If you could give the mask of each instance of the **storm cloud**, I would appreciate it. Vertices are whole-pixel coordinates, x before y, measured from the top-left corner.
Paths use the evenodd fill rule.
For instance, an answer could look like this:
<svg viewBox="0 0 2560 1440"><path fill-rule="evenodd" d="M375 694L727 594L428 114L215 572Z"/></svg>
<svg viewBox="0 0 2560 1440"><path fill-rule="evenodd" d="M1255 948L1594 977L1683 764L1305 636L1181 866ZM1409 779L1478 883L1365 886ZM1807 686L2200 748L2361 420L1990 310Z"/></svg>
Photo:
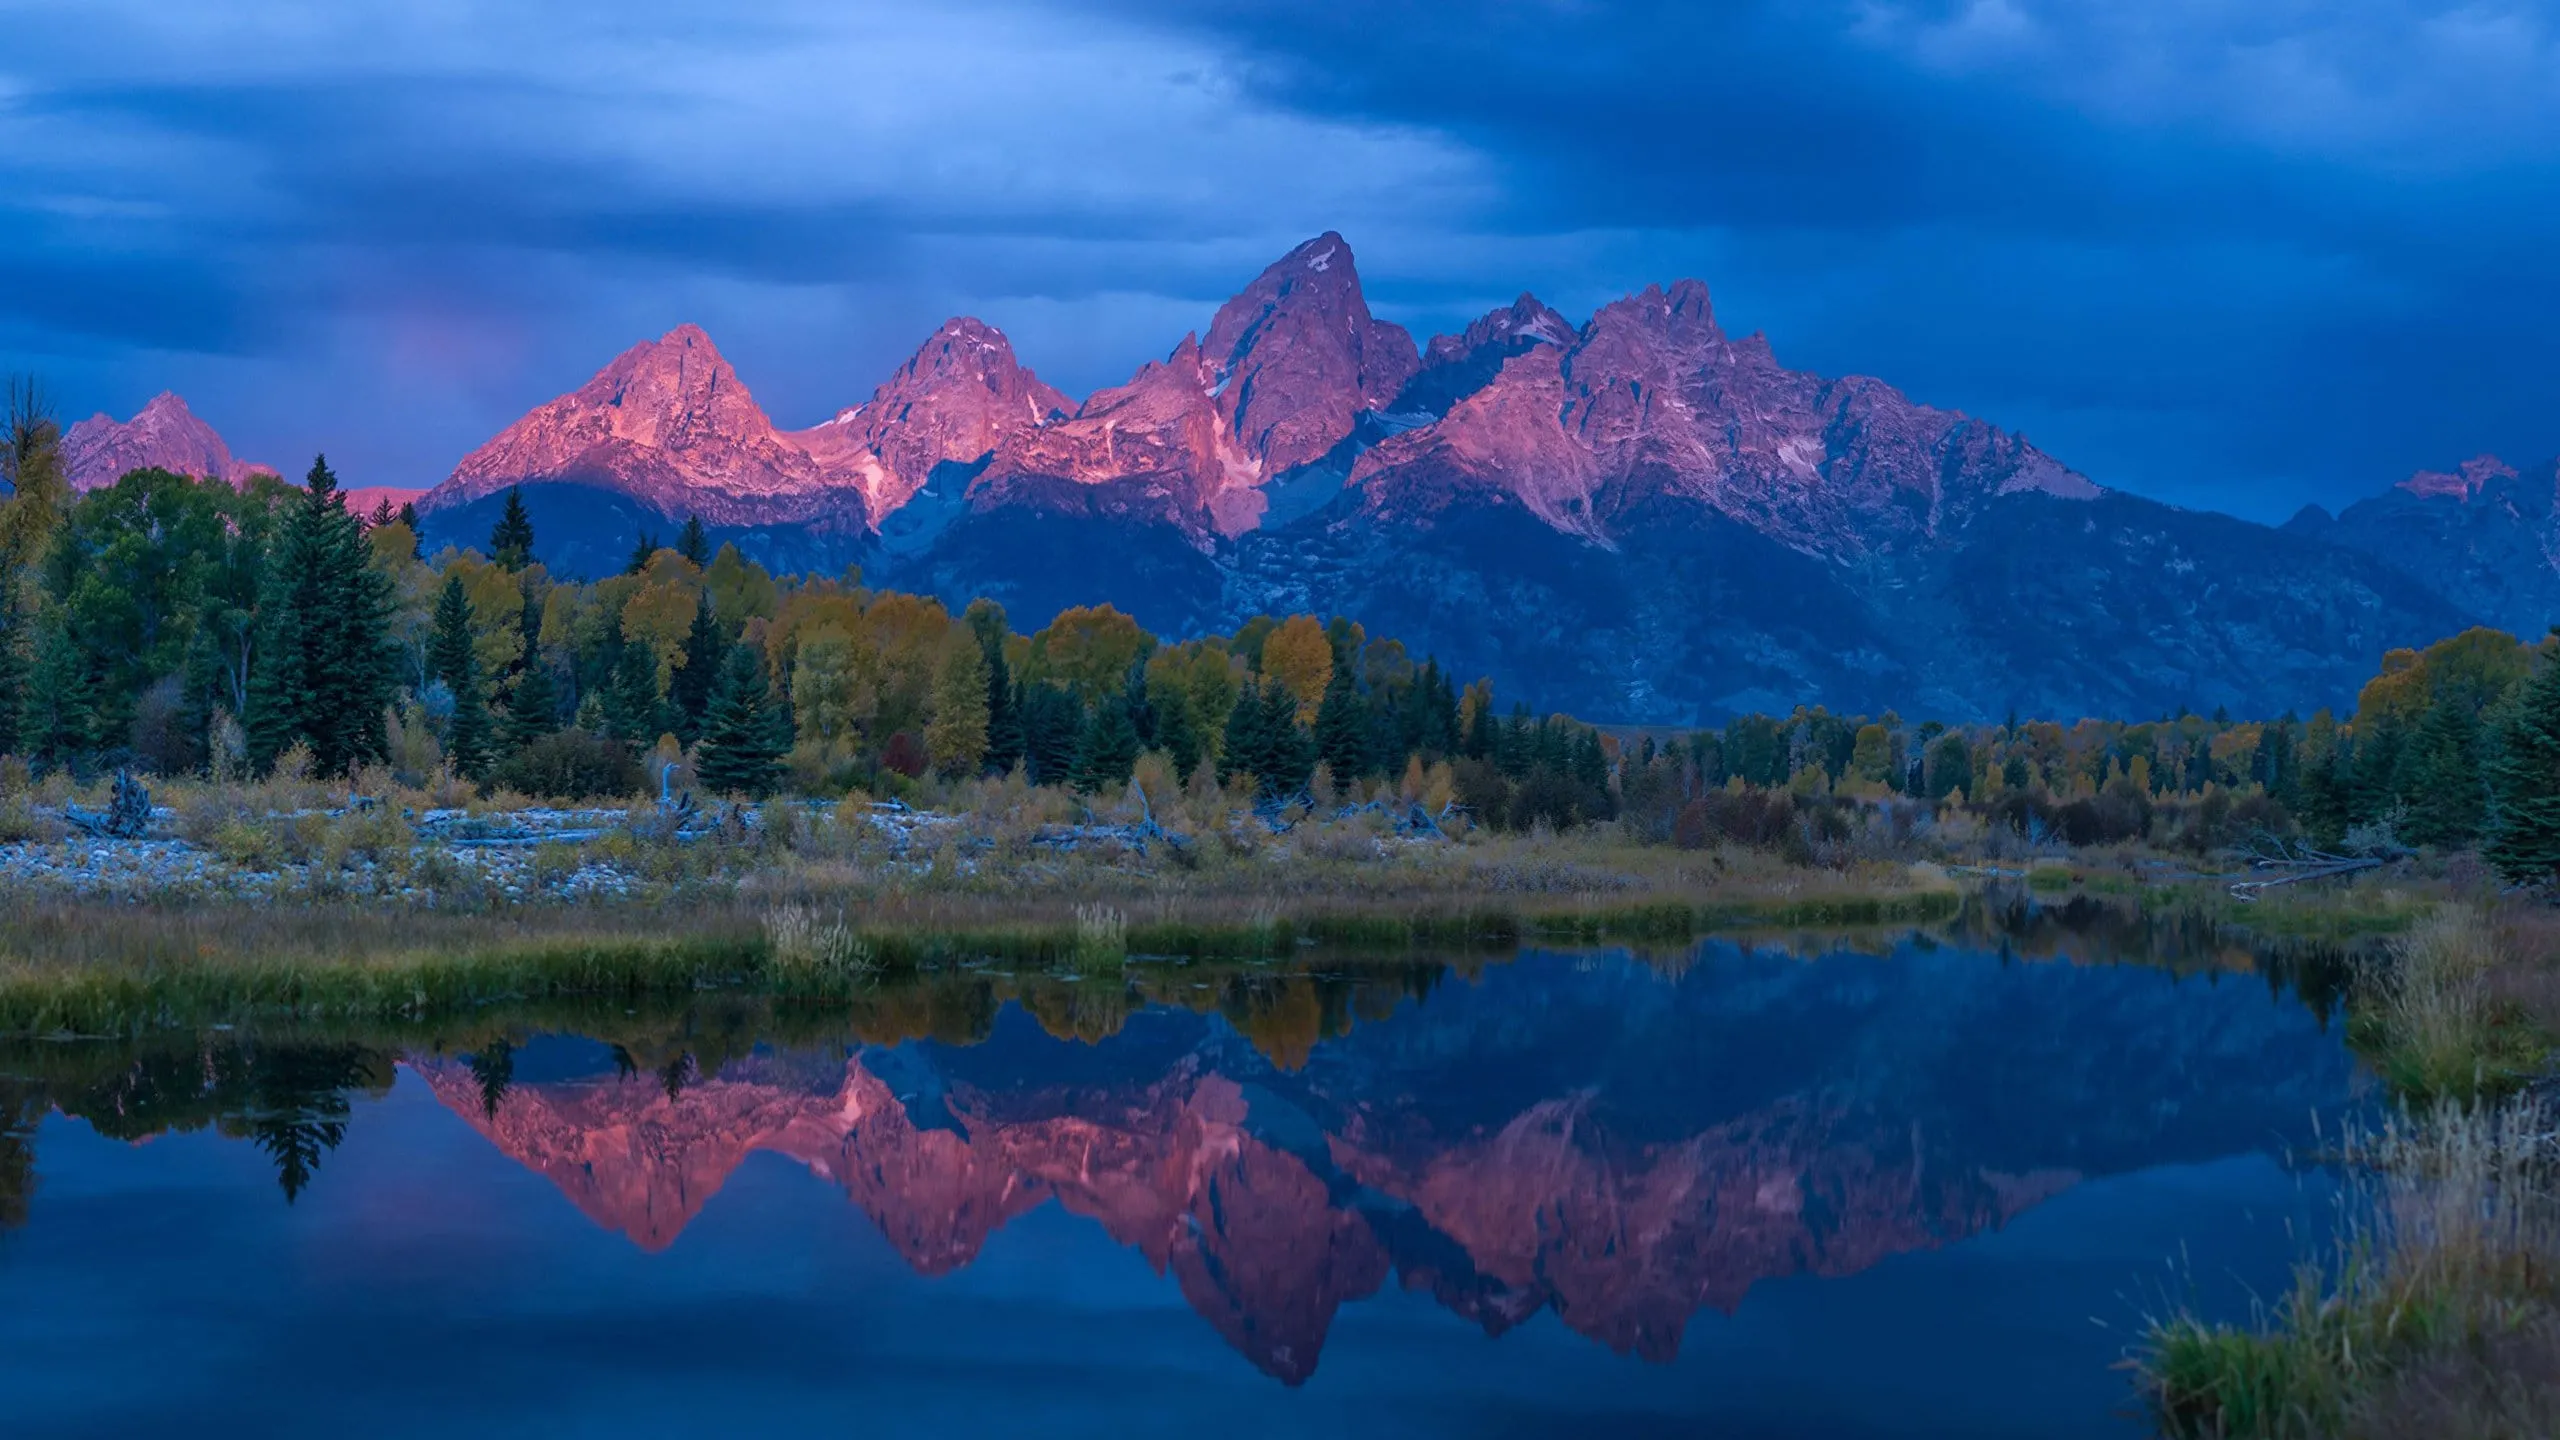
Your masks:
<svg viewBox="0 0 2560 1440"><path fill-rule="evenodd" d="M246 454L284 464L324 447L361 483L431 484L465 449L632 343L690 319L708 328L779 421L804 425L858 399L947 314L974 313L1004 328L1043 376L1076 393L1122 379L1293 242L1330 227L1350 236L1380 311L1428 334L1531 288L1571 314L1684 274L1707 280L1729 329L1763 329L1791 365L1885 376L1917 397L2011 425L2105 484L2263 518L2349 498L2485 448L2521 459L2560 450L2552 334L2560 315L2560 9L2547 5L2097 3L1567 0L1305 6L1266 0L968 0L955 4L230 4L0 3L0 350L76 416L179 389Z"/></svg>

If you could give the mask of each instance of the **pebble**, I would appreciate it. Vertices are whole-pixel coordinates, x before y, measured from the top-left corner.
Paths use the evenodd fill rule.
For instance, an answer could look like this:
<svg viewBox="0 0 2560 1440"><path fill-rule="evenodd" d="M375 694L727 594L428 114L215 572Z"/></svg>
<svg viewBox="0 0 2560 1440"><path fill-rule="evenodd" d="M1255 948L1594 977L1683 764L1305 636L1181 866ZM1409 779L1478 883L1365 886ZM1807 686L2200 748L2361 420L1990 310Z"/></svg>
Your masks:
<svg viewBox="0 0 2560 1440"><path fill-rule="evenodd" d="M270 871L235 865L183 839L165 838L103 842L83 836L79 839L0 843L0 889L111 899L181 898L278 899L323 892L430 905L437 897L434 888L417 882L413 865L388 874L371 860L353 859L332 876L309 864L286 864ZM435 852L458 870L516 900L629 898L643 887L642 877L590 860L571 871L537 874L533 847L550 832L622 820L624 812L539 811L477 817L479 825L525 837L520 843L482 843L458 848L424 843L411 849L413 862ZM432 812L421 820L453 823L461 812Z"/></svg>

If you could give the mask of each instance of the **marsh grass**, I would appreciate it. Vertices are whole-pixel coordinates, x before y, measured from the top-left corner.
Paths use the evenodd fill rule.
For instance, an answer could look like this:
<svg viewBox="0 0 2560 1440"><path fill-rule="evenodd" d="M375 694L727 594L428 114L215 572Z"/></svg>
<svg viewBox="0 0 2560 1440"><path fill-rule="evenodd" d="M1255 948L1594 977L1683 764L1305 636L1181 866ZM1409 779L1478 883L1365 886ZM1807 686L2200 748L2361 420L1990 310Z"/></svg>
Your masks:
<svg viewBox="0 0 2560 1440"><path fill-rule="evenodd" d="M2551 1029L2530 999L2550 989L2552 922L2535 913L2448 902L2412 925L2357 977L2348 1034L2407 1107L2378 1128L2349 1134L2337 1155L2350 1175L2336 1252L2327 1264L2303 1267L2292 1290L2248 1328L2211 1326L2184 1315L2153 1326L2140 1364L2163 1425L2180 1436L2547 1437L2560 1431L2560 1144L2551 1107L2530 1088L2551 1066Z"/></svg>
<svg viewBox="0 0 2560 1440"><path fill-rule="evenodd" d="M775 994L799 997L838 996L877 982L881 966L872 946L846 923L841 912L827 919L808 906L786 905L768 913L763 923L766 940L765 988Z"/></svg>
<svg viewBox="0 0 2560 1440"><path fill-rule="evenodd" d="M2550 1109L2532 1098L2473 1106L2452 1101L2346 1136L2338 1157L2350 1168L2335 1253L2328 1264L2302 1266L2293 1288L2247 1328L2208 1325L2186 1315L2152 1326L2139 1365L2162 1427L2174 1435L2272 1440L2350 1435L2386 1440L2426 1436L2547 1437L2560 1410L2560 1372L2545 1358L2539 1375L2498 1361L2535 1336L2560 1336L2554 1286L2560 1282L2560 1150Z"/></svg>
<svg viewBox="0 0 2560 1440"><path fill-rule="evenodd" d="M1116 967L1124 964L1130 953L1127 918L1121 911L1108 905L1090 904L1076 907L1072 960L1078 965L1088 967Z"/></svg>
<svg viewBox="0 0 2560 1440"><path fill-rule="evenodd" d="M2540 956L2521 955L2501 942L2500 927L2477 906L2448 903L2401 935L2362 977L2350 1036L2397 1093L2421 1102L2447 1097L2462 1102L2512 1091L2542 1071L2549 1061L2549 1036L2518 1004L2497 992L2499 972L2541 969Z"/></svg>
<svg viewBox="0 0 2560 1440"><path fill-rule="evenodd" d="M1119 966L1131 955L1183 961L1282 959L1307 947L1380 956L1419 951L1504 952L1522 945L1675 944L1712 933L1916 924L1952 918L1964 898L1952 885L1874 892L1794 887L1691 900L1623 889L1507 891L1469 896L1430 886L1403 900L1361 892L1319 903L1303 898L1301 877L1274 874L1271 886L1184 887L1143 918L1130 912L1155 892L1147 882L1097 869L1040 876L1046 885L839 884L806 872L760 876L752 885L687 885L651 904L505 905L475 891L470 871L431 850L414 863L418 881L443 885L449 905L413 909L305 892L291 902L207 901L121 906L61 898L26 900L0 935L0 1033L126 1034L161 1025L233 1022L248 1014L359 1015L417 1014L546 996L678 993L719 986L833 995L872 976L991 963L1038 971Z"/></svg>

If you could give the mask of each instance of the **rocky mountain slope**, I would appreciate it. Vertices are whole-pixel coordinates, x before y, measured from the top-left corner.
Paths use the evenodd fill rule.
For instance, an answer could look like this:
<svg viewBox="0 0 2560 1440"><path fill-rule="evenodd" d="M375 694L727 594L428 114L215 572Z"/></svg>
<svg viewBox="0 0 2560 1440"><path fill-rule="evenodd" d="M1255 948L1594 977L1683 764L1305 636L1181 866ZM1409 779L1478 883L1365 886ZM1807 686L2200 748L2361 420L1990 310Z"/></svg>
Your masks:
<svg viewBox="0 0 2560 1440"><path fill-rule="evenodd" d="M857 469L823 467L807 448L778 432L705 332L690 324L628 349L580 388L538 407L468 456L417 504L429 542L483 543L507 489L521 486L538 535L549 535L545 558L570 573L611 572L643 532L669 537L686 516L698 516L712 533L793 568L829 568L854 552L869 529L866 475Z"/></svg>
<svg viewBox="0 0 2560 1440"><path fill-rule="evenodd" d="M1000 332L972 319L952 320L867 401L810 430L777 431L699 330L680 328L510 427L420 502L431 542L480 540L499 491L523 484L554 568L590 572L617 564L639 532L669 533L690 512L773 566L829 569L856 560L873 582L1004 603L1029 628L1069 605L1109 601L1168 635L1227 628L1265 610L1344 613L1534 705L1606 720L1684 723L1808 702L1964 719L2213 709L2266 714L2346 703L2387 647L2429 641L2489 614L2504 552L2482 559L2478 584L2444 579L2308 525L2276 530L2111 493L2019 436L1862 377L1834 379L1784 367L1763 336L1730 337L1694 280L1626 297L1579 325L1529 295L1423 347L1370 312L1349 244L1328 232L1282 256L1164 358L1075 405L1023 367Z"/></svg>
<svg viewBox="0 0 2560 1440"><path fill-rule="evenodd" d="M2384 494L2355 502L2333 518L2318 507L2308 507L2285 526L2286 531L2355 549L2438 591L2471 616L2525 638L2538 638L2560 621L2560 461L2546 461L2523 472L2492 455L2480 455L2449 471L2421 471Z"/></svg>
<svg viewBox="0 0 2560 1440"><path fill-rule="evenodd" d="M252 474L274 473L271 467L238 460L214 428L191 412L183 398L164 390L130 420L121 423L100 412L71 426L63 436L62 451L67 478L75 492L108 486L133 469L155 468L237 484Z"/></svg>

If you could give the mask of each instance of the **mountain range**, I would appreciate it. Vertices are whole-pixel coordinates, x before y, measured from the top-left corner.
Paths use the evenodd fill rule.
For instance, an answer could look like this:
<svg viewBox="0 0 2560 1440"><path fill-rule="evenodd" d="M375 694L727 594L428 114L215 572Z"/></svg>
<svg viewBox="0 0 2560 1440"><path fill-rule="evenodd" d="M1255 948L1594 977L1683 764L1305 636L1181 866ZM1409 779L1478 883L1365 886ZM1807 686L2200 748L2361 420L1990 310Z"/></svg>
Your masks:
<svg viewBox="0 0 2560 1440"><path fill-rule="evenodd" d="M522 487L545 560L560 574L610 573L643 533L669 534L688 516L777 570L862 568L869 583L1002 602L1025 630L1072 604L1111 602L1168 636L1228 629L1257 613L1343 613L1535 706L1604 721L1687 723L1808 703L1977 721L2007 714L2143 716L2189 707L2259 715L2348 703L2384 652L2486 622L2535 635L2560 614L2553 466L2526 474L2487 458L2347 508L2269 527L2109 490L2009 430L1914 401L1881 380L1789 370L1762 335L1729 336L1698 281L1644 289L1578 323L1528 295L1426 345L1370 312L1349 244L1328 232L1282 256L1162 359L1079 403L1040 380L984 322L952 319L864 401L807 430L778 428L704 332L690 324L630 348L580 388L538 407L468 456L417 504L429 544L482 544L506 489Z"/></svg>

